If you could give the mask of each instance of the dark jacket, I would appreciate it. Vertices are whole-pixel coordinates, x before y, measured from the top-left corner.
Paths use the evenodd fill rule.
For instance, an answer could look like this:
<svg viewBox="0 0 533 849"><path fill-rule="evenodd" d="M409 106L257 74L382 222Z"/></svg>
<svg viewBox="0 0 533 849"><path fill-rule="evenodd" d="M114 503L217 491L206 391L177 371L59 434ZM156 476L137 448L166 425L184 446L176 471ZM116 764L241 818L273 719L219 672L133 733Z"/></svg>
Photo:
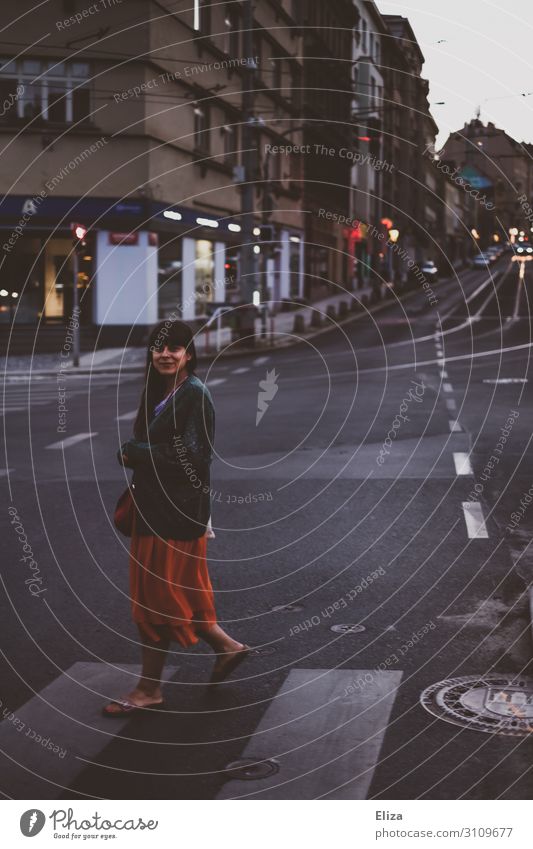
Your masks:
<svg viewBox="0 0 533 849"><path fill-rule="evenodd" d="M210 513L210 467L215 426L214 408L209 391L196 376L190 375L149 425L147 442L130 439L122 445L117 454L118 461L123 465L122 454L127 456L127 465L133 468L133 494L137 510L136 532L143 536L156 535L165 539L191 540L204 536Z"/></svg>

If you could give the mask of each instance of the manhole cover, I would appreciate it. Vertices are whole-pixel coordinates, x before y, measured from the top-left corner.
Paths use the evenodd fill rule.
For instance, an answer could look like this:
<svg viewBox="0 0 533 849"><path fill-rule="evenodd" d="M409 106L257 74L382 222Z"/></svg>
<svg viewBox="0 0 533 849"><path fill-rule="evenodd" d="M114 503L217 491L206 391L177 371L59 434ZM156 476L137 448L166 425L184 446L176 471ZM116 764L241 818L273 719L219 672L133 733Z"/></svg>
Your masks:
<svg viewBox="0 0 533 849"><path fill-rule="evenodd" d="M273 655L276 651L276 647L272 646L265 646L254 649L250 652L253 655Z"/></svg>
<svg viewBox="0 0 533 849"><path fill-rule="evenodd" d="M423 691L420 698L421 704L432 714L446 721L475 730L506 735L525 735L533 732L533 679L509 675L490 674L483 676L468 676L445 680L432 685Z"/></svg>
<svg viewBox="0 0 533 849"><path fill-rule="evenodd" d="M303 610L303 605L297 603L293 604L290 603L285 605L276 605L271 608L271 612L295 612Z"/></svg>
<svg viewBox="0 0 533 849"><path fill-rule="evenodd" d="M238 780L256 780L265 779L275 774L279 771L279 763L274 759L260 761L256 761L252 758L244 758L231 763L225 768L225 772L233 779Z"/></svg>
<svg viewBox="0 0 533 849"><path fill-rule="evenodd" d="M338 624L330 627L330 630L336 633L359 633L366 631L365 626L357 624Z"/></svg>

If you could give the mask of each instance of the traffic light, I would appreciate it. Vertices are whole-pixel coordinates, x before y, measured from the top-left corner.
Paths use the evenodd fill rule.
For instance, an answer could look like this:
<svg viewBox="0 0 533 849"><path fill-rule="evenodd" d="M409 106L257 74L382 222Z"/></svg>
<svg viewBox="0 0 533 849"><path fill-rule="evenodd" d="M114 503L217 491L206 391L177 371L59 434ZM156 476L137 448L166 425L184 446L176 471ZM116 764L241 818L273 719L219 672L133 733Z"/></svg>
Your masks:
<svg viewBox="0 0 533 849"><path fill-rule="evenodd" d="M78 253L84 253L87 248L87 238L88 228L81 224L73 221L70 225L73 241L73 248Z"/></svg>

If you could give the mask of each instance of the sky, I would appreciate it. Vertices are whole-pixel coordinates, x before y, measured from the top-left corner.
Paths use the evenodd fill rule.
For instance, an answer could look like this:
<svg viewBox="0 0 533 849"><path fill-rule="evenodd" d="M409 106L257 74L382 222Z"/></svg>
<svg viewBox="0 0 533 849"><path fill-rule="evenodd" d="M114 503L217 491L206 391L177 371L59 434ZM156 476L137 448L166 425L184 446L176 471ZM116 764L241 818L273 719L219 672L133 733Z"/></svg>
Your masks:
<svg viewBox="0 0 533 849"><path fill-rule="evenodd" d="M533 0L508 0L507 7L492 0L427 0L376 0L377 7L383 14L399 14L409 19L426 60L421 74L430 81L429 101L432 113L439 127L436 149L441 148L450 133L462 128L465 123L475 116L477 108L481 108L481 121L491 121L519 141L533 142ZM524 97L520 94L530 92L532 96ZM446 105L435 105L439 101L444 101Z"/></svg>

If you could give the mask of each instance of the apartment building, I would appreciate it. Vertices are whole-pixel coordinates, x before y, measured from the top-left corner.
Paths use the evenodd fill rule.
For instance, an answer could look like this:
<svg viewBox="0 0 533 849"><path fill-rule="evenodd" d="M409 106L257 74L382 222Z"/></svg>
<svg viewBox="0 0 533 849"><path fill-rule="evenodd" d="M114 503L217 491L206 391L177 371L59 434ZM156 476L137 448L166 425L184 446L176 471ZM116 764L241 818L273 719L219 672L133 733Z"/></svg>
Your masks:
<svg viewBox="0 0 533 849"><path fill-rule="evenodd" d="M0 118L2 154L0 225L4 259L0 279L0 321L47 325L66 323L71 313L73 286L71 222L80 222L89 228L86 251L81 255L77 282L82 324L99 330L101 344L142 338L148 326L160 318L177 314L188 320L204 315L212 303L239 299L240 224L242 169L242 80L251 79L256 92L251 120L257 171L247 178L256 181L257 226L261 223L263 205L267 200L275 247L263 264L267 280L260 293L275 301L303 292L304 235L298 176L280 160L265 163L265 151L298 116L302 71L302 35L295 18L298 4L289 0L263 0L255 5L251 50L245 51L242 25L243 3L211 3L206 0L192 0L180 11L176 3L116 0L56 0L37 6L27 0L7 0L3 7L5 24L0 42L0 91L4 104L11 102ZM267 197L262 178L268 165L271 190Z"/></svg>

